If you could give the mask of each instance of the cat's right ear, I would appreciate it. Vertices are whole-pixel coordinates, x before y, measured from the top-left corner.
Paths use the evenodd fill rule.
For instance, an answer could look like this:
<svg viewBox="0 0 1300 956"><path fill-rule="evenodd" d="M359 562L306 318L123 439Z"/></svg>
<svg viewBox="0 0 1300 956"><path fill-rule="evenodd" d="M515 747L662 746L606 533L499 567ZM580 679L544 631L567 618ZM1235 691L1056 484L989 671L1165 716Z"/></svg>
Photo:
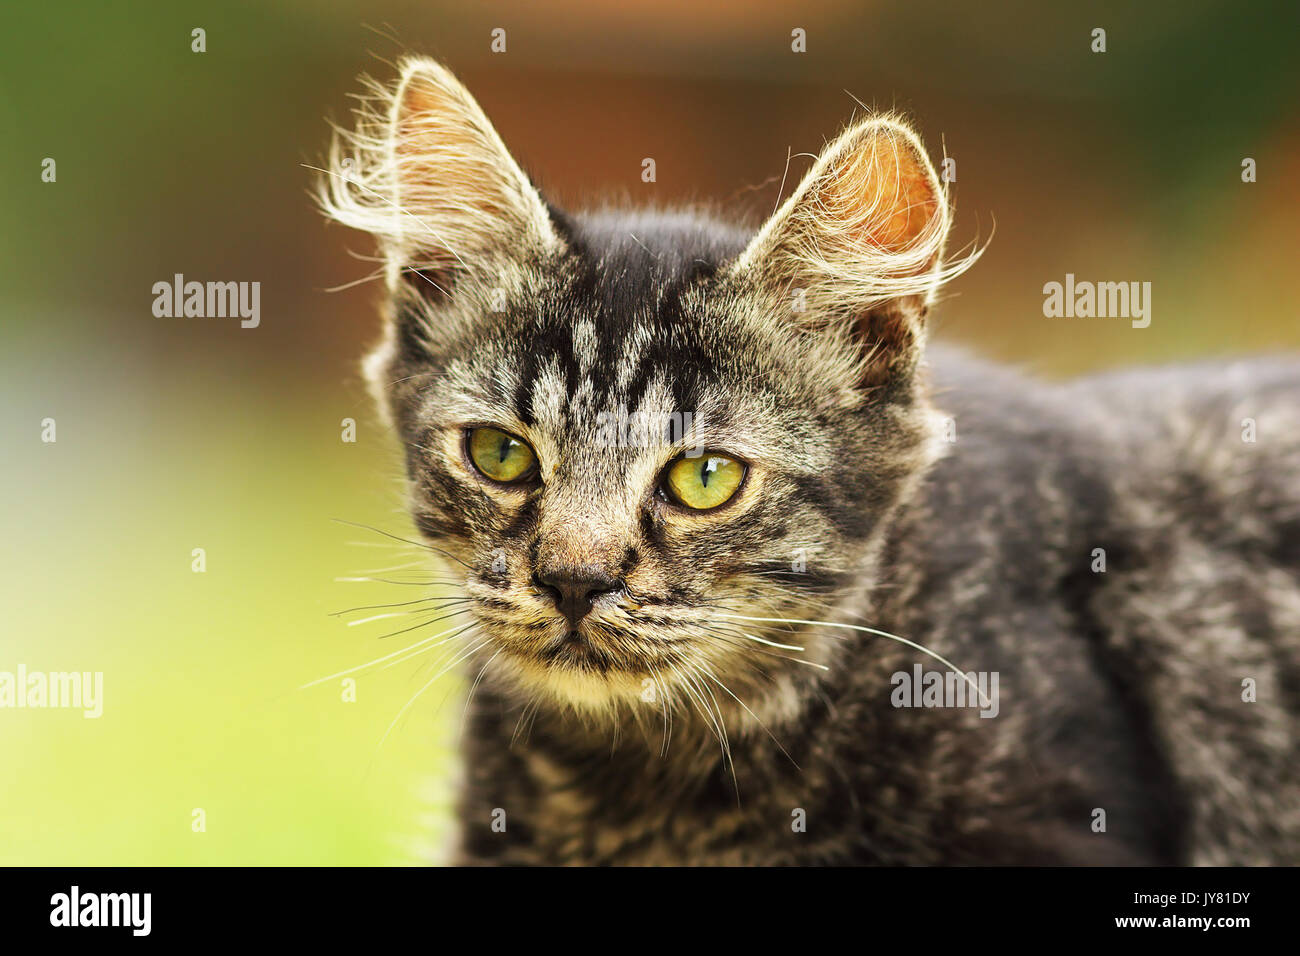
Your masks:
<svg viewBox="0 0 1300 956"><path fill-rule="evenodd" d="M403 64L400 80L393 89L371 82L354 132L342 131L331 147L328 175L321 187L321 206L334 219L378 236L384 254L390 288L397 297L417 297L436 303L458 295L458 286L468 284L463 293L488 298L492 287L508 283L512 264L560 248L562 244L539 192L512 157L477 102L448 69L429 59L410 59Z"/></svg>

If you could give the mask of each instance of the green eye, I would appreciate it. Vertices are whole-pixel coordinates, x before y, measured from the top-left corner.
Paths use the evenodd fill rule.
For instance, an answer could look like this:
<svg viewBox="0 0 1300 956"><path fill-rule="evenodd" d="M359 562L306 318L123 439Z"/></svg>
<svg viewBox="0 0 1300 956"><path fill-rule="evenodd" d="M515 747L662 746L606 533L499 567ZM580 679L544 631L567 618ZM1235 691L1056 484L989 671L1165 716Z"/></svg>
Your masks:
<svg viewBox="0 0 1300 956"><path fill-rule="evenodd" d="M664 489L669 498L678 504L694 510L706 510L718 507L733 497L742 483L746 469L742 463L725 455L707 453L697 458L680 458L669 467L664 480Z"/></svg>
<svg viewBox="0 0 1300 956"><path fill-rule="evenodd" d="M510 483L530 476L537 463L536 455L530 447L521 440L505 432L489 427L481 427L470 430L467 442L468 453L475 467L486 477L497 482Z"/></svg>

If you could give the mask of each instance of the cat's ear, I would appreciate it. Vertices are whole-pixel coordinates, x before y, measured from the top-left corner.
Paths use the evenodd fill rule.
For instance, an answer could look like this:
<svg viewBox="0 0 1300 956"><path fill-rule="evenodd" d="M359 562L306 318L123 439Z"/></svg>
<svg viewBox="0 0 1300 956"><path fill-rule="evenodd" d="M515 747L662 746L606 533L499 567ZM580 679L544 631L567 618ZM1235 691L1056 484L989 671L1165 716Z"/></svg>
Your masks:
<svg viewBox="0 0 1300 956"><path fill-rule="evenodd" d="M321 203L334 219L378 235L387 260L389 279L395 290L402 283L424 295L450 295L463 275L477 273L489 277L509 263L561 246L544 200L511 155L477 102L448 69L430 59L411 59L404 63L398 84L390 90L373 84L354 133L343 133L335 142Z"/></svg>
<svg viewBox="0 0 1300 956"><path fill-rule="evenodd" d="M733 266L734 272L767 296L771 310L808 329L851 336L858 344L862 361L861 379L864 385L877 385L911 373L920 357L926 312L938 285L971 263L944 264L943 251L950 225L949 200L916 134L895 118L871 117L852 126L825 148L796 190L762 228Z"/></svg>

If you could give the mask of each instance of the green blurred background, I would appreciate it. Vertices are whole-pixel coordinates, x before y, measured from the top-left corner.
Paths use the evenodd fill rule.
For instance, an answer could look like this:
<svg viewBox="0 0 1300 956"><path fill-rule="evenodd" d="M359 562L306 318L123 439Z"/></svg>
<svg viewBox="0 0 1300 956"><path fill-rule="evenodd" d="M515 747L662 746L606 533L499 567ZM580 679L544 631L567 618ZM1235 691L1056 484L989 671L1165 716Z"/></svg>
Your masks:
<svg viewBox="0 0 1300 956"><path fill-rule="evenodd" d="M370 412L356 360L377 334L374 284L327 292L370 273L368 238L320 222L307 195L333 119L345 122L359 72L385 77L406 50L442 57L473 89L512 150L560 202L712 200L751 218L773 207L788 152L815 152L862 101L912 113L933 153L957 159L957 242L993 240L979 267L955 283L938 316L938 334L1051 377L1136 362L1295 349L1300 77L1296 3L1070 4L766 3L624 0L616 11L586 0L176 3L6 5L0 24L0 277L4 610L0 626L0 669L103 671L104 717L87 721L78 711L0 710L0 863L402 864L427 858L445 838L463 683L448 677L419 699L379 747L392 718L433 673L429 655L361 675L355 704L343 701L338 680L304 690L299 685L401 648L391 620L350 627L330 612L424 595L416 550L333 518L407 535L394 442ZM1152 281L1153 324L1141 331L1119 320L1045 320L1041 286L1070 272L1082 279ZM244 331L234 319L155 319L151 286L177 273L198 280L261 281L261 327ZM388 585L337 580L414 561ZM1108 53L1089 52L1092 28L1107 29ZM658 183L640 182L642 157L657 159ZM1258 161L1258 183L1241 183L1242 158ZM341 419L359 421L357 442L340 441ZM793 28L807 30L807 54L790 52ZM192 28L206 29L207 53L190 52ZM207 573L191 572L191 549L206 549ZM39 440L45 417L57 419L57 443ZM43 158L57 160L57 182L40 182ZM506 53L489 51L494 27L506 29ZM191 830L193 809L207 812L206 832Z"/></svg>

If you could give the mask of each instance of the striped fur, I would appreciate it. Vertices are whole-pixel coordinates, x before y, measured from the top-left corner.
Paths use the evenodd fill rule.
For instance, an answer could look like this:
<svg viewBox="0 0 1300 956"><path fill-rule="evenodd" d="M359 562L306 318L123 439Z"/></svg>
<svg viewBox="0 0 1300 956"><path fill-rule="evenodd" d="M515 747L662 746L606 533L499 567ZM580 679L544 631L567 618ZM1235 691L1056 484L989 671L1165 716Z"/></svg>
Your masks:
<svg viewBox="0 0 1300 956"><path fill-rule="evenodd" d="M1199 392L1177 375L1128 382L1150 413L1137 424L1107 400L1111 384L1049 388L925 345L926 317L940 286L975 260L943 256L952 210L917 137L896 117L866 117L834 139L778 212L754 234L696 211L565 213L548 205L511 158L473 99L443 66L413 59L392 91L374 84L354 130L336 142L321 201L333 218L376 235L386 259L388 331L366 367L376 395L405 443L414 522L463 578L482 684L472 702L460 861L534 863L967 863L1300 862L1300 789L1295 717L1300 708L1300 576L1296 365L1271 366L1253 389L1224 384ZM891 674L931 660L907 645L845 624L902 634L970 670L999 670L1006 698L999 718L889 707ZM690 513L657 493L663 469L691 447L723 451L749 466L737 497L716 511ZM483 481L465 456L466 429L488 425L518 435L537 452L539 480L517 488ZM597 600L575 646L566 621L532 579L539 566L600 570L619 586ZM1196 420L1246 409L1272 422L1271 444L1249 459L1227 433L1196 431ZM690 414L691 430L612 442L608 425L625 412L654 422ZM1242 703L1239 680L1257 675L1268 699ZM1096 546L1114 556L1107 575L1088 568ZM940 441L944 414L960 421L961 441ZM1098 807L1110 814L1105 833L1092 827Z"/></svg>

